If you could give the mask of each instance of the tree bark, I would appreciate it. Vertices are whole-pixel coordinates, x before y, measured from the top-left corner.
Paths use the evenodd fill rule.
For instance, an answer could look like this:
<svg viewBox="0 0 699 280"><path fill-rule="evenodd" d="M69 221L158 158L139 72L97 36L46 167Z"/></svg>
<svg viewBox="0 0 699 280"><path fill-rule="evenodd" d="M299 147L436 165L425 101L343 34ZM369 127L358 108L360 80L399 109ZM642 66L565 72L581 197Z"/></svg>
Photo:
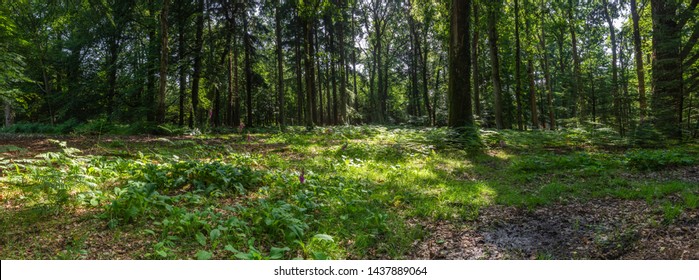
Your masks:
<svg viewBox="0 0 699 280"><path fill-rule="evenodd" d="M531 124L534 129L538 129L539 125L538 112L536 98L536 91L534 71L533 62L533 55L530 54L527 65L529 81L529 102L531 114Z"/></svg>
<svg viewBox="0 0 699 280"><path fill-rule="evenodd" d="M542 4L541 23L541 32L540 36L542 60L543 60L544 81L547 97L546 95L549 119L549 130L555 130L556 126L555 119L555 115L553 103L552 89L552 85L548 60L546 37L544 25L545 21L544 16L544 7Z"/></svg>
<svg viewBox="0 0 699 280"><path fill-rule="evenodd" d="M651 0L653 29L653 44L654 58L652 62L652 76L654 87L651 104L656 126L661 131L671 138L680 139L682 135L681 130L681 124L682 74L681 70L682 62L680 58L680 27L676 20L676 15L678 6L677 1L657 0Z"/></svg>
<svg viewBox="0 0 699 280"><path fill-rule="evenodd" d="M610 13L609 8L609 0L604 0L604 15L607 22L610 34L611 47L612 51L612 93L613 97L614 113L618 128L619 133L623 136L624 134L624 129L622 119L621 99L619 95L618 84L618 76L617 53L617 48L616 31L613 25L613 20Z"/></svg>
<svg viewBox="0 0 699 280"><path fill-rule="evenodd" d="M304 60L306 79L306 105L305 118L306 128L310 130L315 126L314 121L314 114L313 113L315 102L313 101L315 96L314 57L313 28L312 21L304 18L303 25L303 29L305 36L304 38L306 47Z"/></svg>
<svg viewBox="0 0 699 280"><path fill-rule="evenodd" d="M278 119L278 124L283 131L285 128L284 101L284 82L282 44L281 14L281 7L280 0L276 0L275 3L276 8L275 11L275 25L276 45L277 63L277 67L278 85L277 83L278 107L279 112Z"/></svg>
<svg viewBox="0 0 699 280"><path fill-rule="evenodd" d="M470 92L470 81L469 77L470 69L470 38L469 34L470 24L470 0L452 0L452 6L450 12L450 32L449 36L450 40L449 49L448 92L449 102L448 125L451 127L458 127L473 126L473 121L472 108Z"/></svg>
<svg viewBox="0 0 699 280"><path fill-rule="evenodd" d="M156 122L162 125L165 121L165 114L166 110L165 99L167 83L168 53L169 53L168 42L168 23L167 21L169 5L169 0L164 0L160 17L161 29L161 46L160 69L160 80L159 91L157 96Z"/></svg>
<svg viewBox="0 0 699 280"><path fill-rule="evenodd" d="M578 53L577 44L576 31L577 27L575 19L574 6L573 0L569 0L568 12L568 16L570 25L570 29L572 50L573 62L574 66L572 82L572 86L573 98L576 102L572 108L572 115L576 117L579 115L578 109L583 107L583 98L580 89L581 82L580 77L581 73L580 68L580 58Z"/></svg>
<svg viewBox="0 0 699 280"><path fill-rule="evenodd" d="M641 40L640 36L639 17L636 0L631 0L631 10L633 25L634 58L635 58L636 71L638 83L639 104L640 116L641 122L643 122L647 115L647 104L645 90L645 78Z"/></svg>
<svg viewBox="0 0 699 280"><path fill-rule="evenodd" d="M516 43L515 48L515 77L516 85L515 92L517 107L517 124L519 130L524 130L521 94L521 50L519 28L519 5L518 0L514 0L515 26L515 39Z"/></svg>
<svg viewBox="0 0 699 280"><path fill-rule="evenodd" d="M479 54L478 50L479 34L479 25L478 2L473 2L473 15L474 19L472 49L471 63L473 68L473 101L475 109L475 114L480 117L482 114L480 103L480 76L478 60Z"/></svg>
<svg viewBox="0 0 699 280"><path fill-rule="evenodd" d="M497 129L504 129L503 114L502 87L500 77L500 67L498 46L497 22L497 17L498 9L501 3L500 0L496 0L498 1L489 3L488 18L488 37L490 52L491 66L492 68L491 75L493 86L493 90L495 98L494 104L496 125Z"/></svg>
<svg viewBox="0 0 699 280"><path fill-rule="evenodd" d="M196 33L195 44L193 52L194 56L194 62L192 78L192 113L191 111L193 123L190 123L190 126L197 126L200 124L201 118L199 110L199 87L201 75L202 60L201 55L203 42L204 8L203 0L198 0L197 4Z"/></svg>
<svg viewBox="0 0 699 280"><path fill-rule="evenodd" d="M245 61L244 67L246 83L246 126L250 127L254 126L253 123L252 96L252 64L251 60L252 44L249 32L248 25L248 12L246 7L243 13L243 23L244 27L243 38Z"/></svg>

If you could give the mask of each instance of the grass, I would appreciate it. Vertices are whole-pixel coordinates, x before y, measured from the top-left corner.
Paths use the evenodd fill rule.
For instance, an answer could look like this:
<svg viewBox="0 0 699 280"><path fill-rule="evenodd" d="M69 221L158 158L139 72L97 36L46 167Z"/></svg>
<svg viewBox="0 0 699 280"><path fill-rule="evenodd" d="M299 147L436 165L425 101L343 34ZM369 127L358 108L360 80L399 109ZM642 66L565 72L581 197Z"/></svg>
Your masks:
<svg viewBox="0 0 699 280"><path fill-rule="evenodd" d="M319 128L309 132L292 126L285 133L262 129L240 134L197 135L184 138L158 138L147 141L111 140L98 142L87 155L63 142L56 142L54 151L25 159L0 159L0 194L4 203L0 217L0 259L146 258L151 259L334 259L409 258L414 241L430 236L421 224L439 220L474 221L485 206L506 205L532 209L554 203L569 203L602 198L644 200L663 213L664 224L672 224L683 211L698 208L699 185L678 177L643 178L642 174L699 165L699 146L691 143L656 149L638 149L603 130L578 130L547 132L482 131L480 149L466 149L447 129L424 129L364 126ZM23 148L13 146L0 151L11 157ZM67 236L58 242L44 242L60 235ZM553 256L542 254L536 258L548 259Z"/></svg>

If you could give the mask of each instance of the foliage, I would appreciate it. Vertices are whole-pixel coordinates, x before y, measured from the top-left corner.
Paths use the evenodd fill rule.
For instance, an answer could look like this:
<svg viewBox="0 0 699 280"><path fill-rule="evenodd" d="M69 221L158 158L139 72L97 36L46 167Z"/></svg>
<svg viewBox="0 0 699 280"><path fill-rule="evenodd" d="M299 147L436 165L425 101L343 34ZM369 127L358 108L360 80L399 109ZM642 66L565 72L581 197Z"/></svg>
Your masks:
<svg viewBox="0 0 699 280"><path fill-rule="evenodd" d="M71 239L49 255L33 256L37 258L94 258L93 235L90 242L81 241L87 233L112 236L105 241L121 248L127 243L139 248L126 257L157 259L315 259L408 258L415 241L423 239L430 233L421 223L440 221L466 222L479 220L484 209L498 204L529 208L599 199L639 200L652 209L664 226L674 226L688 211L696 211L699 194L698 186L677 173L698 164L696 145L689 143L664 149L631 149L624 139L612 145L607 142L609 134L594 129L578 128L569 130L524 132L480 130L480 149L459 141L455 131L444 128L381 127L377 126L317 128L307 132L301 127L290 126L284 133L274 129L251 129L251 139L239 134L203 135L170 138L130 137L96 144L83 152L57 140L54 147L34 158L16 158L29 152L26 148L8 150L0 153L13 159L0 159L0 192L8 203L43 214L25 219L19 212L2 212L0 229L52 222L62 224L67 222L47 217L80 217L69 222L89 232L72 234ZM609 234L610 241L601 240L595 244L604 248L635 241L623 232ZM29 251L24 246L37 246L6 241L8 254ZM129 236L132 240L120 240L118 235Z"/></svg>

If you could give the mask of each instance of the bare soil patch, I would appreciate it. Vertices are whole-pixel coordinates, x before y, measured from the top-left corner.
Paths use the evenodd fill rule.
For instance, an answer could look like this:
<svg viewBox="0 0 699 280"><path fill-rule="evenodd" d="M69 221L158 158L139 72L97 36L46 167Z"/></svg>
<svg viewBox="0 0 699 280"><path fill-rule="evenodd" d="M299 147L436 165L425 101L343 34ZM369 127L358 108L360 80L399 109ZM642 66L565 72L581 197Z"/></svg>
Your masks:
<svg viewBox="0 0 699 280"><path fill-rule="evenodd" d="M661 213L643 201L604 199L580 203L558 204L530 210L512 207L494 206L482 209L478 219L472 222L423 222L423 226L433 234L424 240L415 243L415 250L412 258L421 259L598 259L699 259L699 209L685 211L674 223L665 226Z"/></svg>

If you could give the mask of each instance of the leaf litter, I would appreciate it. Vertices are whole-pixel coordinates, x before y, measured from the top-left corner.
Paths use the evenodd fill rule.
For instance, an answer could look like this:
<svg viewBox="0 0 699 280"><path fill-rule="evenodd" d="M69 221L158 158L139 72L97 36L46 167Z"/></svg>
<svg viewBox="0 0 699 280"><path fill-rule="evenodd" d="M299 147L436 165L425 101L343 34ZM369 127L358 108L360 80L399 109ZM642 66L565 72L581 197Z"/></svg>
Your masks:
<svg viewBox="0 0 699 280"><path fill-rule="evenodd" d="M497 205L483 208L475 221L425 221L420 223L433 235L414 243L413 259L699 259L699 209L685 210L671 225L664 224L662 212L643 201L611 199L600 199L583 202L574 202L544 206L532 210L524 208Z"/></svg>

